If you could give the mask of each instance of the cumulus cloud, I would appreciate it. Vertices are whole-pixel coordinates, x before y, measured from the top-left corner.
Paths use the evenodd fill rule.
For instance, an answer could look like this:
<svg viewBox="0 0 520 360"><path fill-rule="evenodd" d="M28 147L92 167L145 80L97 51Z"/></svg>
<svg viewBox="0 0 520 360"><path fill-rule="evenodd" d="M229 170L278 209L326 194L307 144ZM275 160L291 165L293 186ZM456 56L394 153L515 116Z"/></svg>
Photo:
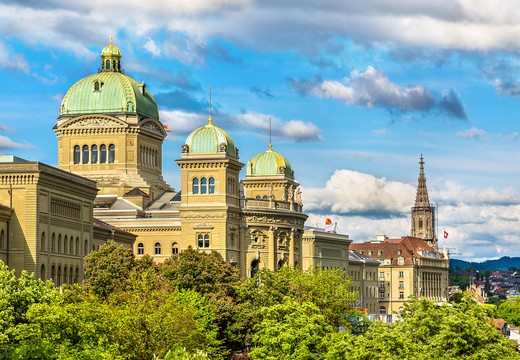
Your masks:
<svg viewBox="0 0 520 360"><path fill-rule="evenodd" d="M161 50L154 41L153 39L149 38L148 37L143 47L151 54L155 57L157 57L161 55Z"/></svg>
<svg viewBox="0 0 520 360"><path fill-rule="evenodd" d="M303 188L303 196L304 208L309 215L308 225L324 226L324 216L332 218L338 225L338 231L348 234L353 241L366 241L374 238L375 234L383 233L391 237L399 237L409 235L411 210L415 197L415 185L375 177L371 175L348 170L337 170L327 182L324 188ZM517 190L511 188L497 189L491 187L485 188L471 188L451 180L445 180L435 183L435 187L429 188L430 200L437 208L437 220L439 229L446 229L449 233L448 239L439 239L441 247L445 245L460 252L459 258L478 260L493 257L500 257L506 254L516 253L520 242L518 235L518 224L520 220L520 195Z"/></svg>
<svg viewBox="0 0 520 360"><path fill-rule="evenodd" d="M161 110L160 112L161 122L169 126L172 131L174 135L183 135L189 133L195 129L207 123L207 117L199 113L186 112L178 110L171 111L169 110Z"/></svg>
<svg viewBox="0 0 520 360"><path fill-rule="evenodd" d="M0 40L0 67L6 68L14 70L21 71L25 73L29 73L30 69L29 65L26 60L23 54L17 54L13 53L5 43Z"/></svg>
<svg viewBox="0 0 520 360"><path fill-rule="evenodd" d="M18 143L14 141L8 137L1 135L0 136L0 152L4 152L5 150L16 149L34 149L34 147L32 144L24 143Z"/></svg>
<svg viewBox="0 0 520 360"><path fill-rule="evenodd" d="M372 175L350 170L336 170L326 183L325 187L320 189L312 188L306 189L305 202L306 209L313 211L327 211L340 214L363 214L367 216L379 216L382 214L391 214L400 216L407 211L412 206L415 192L414 186L405 183L394 181L390 181L385 178L377 178Z"/></svg>
<svg viewBox="0 0 520 360"><path fill-rule="evenodd" d="M298 142L313 141L318 141L322 140L322 136L317 126L311 122L300 120L295 120L283 121L273 116L251 112L247 112L236 116L237 122L246 128L263 129L267 135L269 128L269 122L271 121L272 134L275 136L290 138Z"/></svg>
<svg viewBox="0 0 520 360"><path fill-rule="evenodd" d="M421 112L438 111L455 118L462 119L468 119L463 104L457 95L453 90L444 92L438 97L424 86L403 87L394 83L381 71L369 65L364 73L354 69L349 76L340 81L313 79L309 81L291 80L293 88L300 93L335 99L350 105L356 105L370 108L379 107L394 111L408 112L413 111Z"/></svg>

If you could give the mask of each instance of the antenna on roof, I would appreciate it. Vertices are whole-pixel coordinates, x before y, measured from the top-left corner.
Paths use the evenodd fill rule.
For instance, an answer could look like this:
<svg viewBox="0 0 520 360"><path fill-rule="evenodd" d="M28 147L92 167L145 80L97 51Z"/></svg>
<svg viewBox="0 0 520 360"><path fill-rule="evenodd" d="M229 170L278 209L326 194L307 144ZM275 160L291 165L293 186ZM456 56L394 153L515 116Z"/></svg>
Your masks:
<svg viewBox="0 0 520 360"><path fill-rule="evenodd" d="M209 114L208 123L211 124L212 124L212 88L213 87L209 86Z"/></svg>
<svg viewBox="0 0 520 360"><path fill-rule="evenodd" d="M272 119L273 118L269 117L269 146L268 144L270 150L271 148L272 150Z"/></svg>

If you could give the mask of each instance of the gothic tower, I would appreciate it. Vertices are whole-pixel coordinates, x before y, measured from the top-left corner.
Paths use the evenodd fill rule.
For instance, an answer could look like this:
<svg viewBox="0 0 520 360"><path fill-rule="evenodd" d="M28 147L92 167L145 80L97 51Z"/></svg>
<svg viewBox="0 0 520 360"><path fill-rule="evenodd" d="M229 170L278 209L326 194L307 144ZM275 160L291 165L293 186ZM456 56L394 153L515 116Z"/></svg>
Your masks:
<svg viewBox="0 0 520 360"><path fill-rule="evenodd" d="M437 239L435 231L435 209L429 201L429 197L427 189L426 178L424 172L424 163L422 154L421 153L420 162L420 171L418 180L418 184L414 208L412 206L411 221L411 235L414 237L420 238L426 241L431 246L437 247Z"/></svg>
<svg viewBox="0 0 520 360"><path fill-rule="evenodd" d="M101 194L142 196L144 203L171 189L162 178L162 144L167 134L160 120L157 105L144 82L140 83L123 73L121 66L121 52L112 42L111 37L110 44L101 51L101 65L98 72L80 80L71 87L63 98L58 119L54 130L58 139L58 167L96 181Z"/></svg>

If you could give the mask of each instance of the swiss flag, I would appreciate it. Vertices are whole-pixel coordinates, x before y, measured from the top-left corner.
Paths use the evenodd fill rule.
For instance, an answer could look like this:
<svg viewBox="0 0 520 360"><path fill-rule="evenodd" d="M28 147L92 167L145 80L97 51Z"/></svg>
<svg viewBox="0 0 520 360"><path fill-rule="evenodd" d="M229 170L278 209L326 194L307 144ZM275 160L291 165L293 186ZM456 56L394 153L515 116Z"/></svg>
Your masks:
<svg viewBox="0 0 520 360"><path fill-rule="evenodd" d="M444 237L445 239L448 238L448 234L449 235L447 231L445 229L444 231Z"/></svg>

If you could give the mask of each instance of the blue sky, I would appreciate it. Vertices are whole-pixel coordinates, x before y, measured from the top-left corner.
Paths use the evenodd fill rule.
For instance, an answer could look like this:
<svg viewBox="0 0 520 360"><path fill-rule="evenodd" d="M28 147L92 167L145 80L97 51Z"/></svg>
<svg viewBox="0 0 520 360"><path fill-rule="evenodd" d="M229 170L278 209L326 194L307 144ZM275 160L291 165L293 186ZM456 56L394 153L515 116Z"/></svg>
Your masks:
<svg viewBox="0 0 520 360"><path fill-rule="evenodd" d="M174 162L180 155L180 148L189 132L207 121L209 97L208 88L213 87L214 123L228 131L236 141L243 163L267 148L270 116L273 123L273 147L290 159L303 192L304 209L309 215L309 224L323 225L325 216L331 217L354 241L366 241L383 232L392 238L410 234L410 210L415 198L419 157L423 153L430 198L438 207L439 233L445 228L450 237L441 243L461 254L453 257L477 261L504 256L520 256L520 152L519 148L520 80L520 3L504 0L499 7L491 0L384 1L368 0L361 2L304 0L300 1L207 0L136 1L7 1L0 3L0 152L56 165L57 143L53 130L62 96L76 81L98 70L100 50L107 44L110 34L123 53L122 64L127 74L148 84L160 108L161 120L173 129L163 147L163 174L172 187L179 188L179 170Z"/></svg>

